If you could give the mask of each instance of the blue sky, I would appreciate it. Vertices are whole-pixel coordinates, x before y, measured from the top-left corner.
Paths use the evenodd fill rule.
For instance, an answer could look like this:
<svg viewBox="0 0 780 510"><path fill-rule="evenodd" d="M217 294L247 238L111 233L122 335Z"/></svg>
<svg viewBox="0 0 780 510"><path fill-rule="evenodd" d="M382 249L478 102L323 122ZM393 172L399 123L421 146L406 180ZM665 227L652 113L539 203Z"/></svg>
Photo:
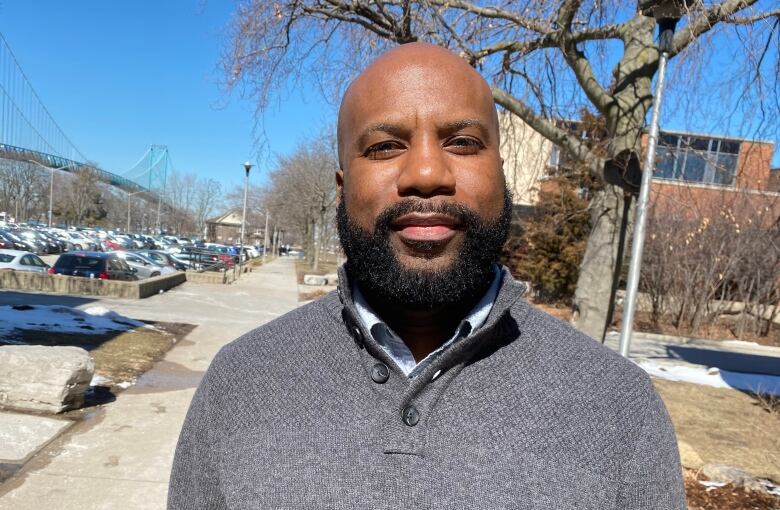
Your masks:
<svg viewBox="0 0 780 510"><path fill-rule="evenodd" d="M219 87L221 77L218 64L234 2L230 0L111 0L0 0L0 29L48 110L83 154L106 169L121 174L134 164L152 144L168 145L175 169L221 180L227 190L242 183L242 162L251 157L258 165L251 178L257 184L263 183L273 162L271 155L290 151L302 137L318 134L335 120L334 107L325 102L319 92L292 92L266 110L264 124L268 147L258 162L253 133L255 111L253 102L225 94ZM718 122L717 112L699 111L696 120L677 108L672 89L662 114L663 128L749 136L740 111L729 124ZM721 97L712 97L703 103L718 111ZM733 57L728 50L719 55L724 62ZM775 151L774 164L780 164L780 151Z"/></svg>
<svg viewBox="0 0 780 510"><path fill-rule="evenodd" d="M261 184L272 162L268 154L288 152L302 137L319 132L333 120L334 110L315 93L293 93L285 103L268 108L264 119L269 148L258 162L253 142L254 104L235 96L229 97L220 89L219 56L225 41L224 30L233 9L232 0L152 0L124 1L0 0L0 29L36 91L57 122L84 155L108 170L120 174L133 165L152 144L168 145L174 168L221 181L228 189L243 182L243 162L251 157L259 166L250 179Z"/></svg>

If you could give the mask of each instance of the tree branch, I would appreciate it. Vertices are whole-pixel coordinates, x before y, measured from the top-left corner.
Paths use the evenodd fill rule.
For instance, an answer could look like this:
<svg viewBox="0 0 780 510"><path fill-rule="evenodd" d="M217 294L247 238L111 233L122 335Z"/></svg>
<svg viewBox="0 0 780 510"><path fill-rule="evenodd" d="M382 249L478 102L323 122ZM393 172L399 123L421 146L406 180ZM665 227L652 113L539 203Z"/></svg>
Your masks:
<svg viewBox="0 0 780 510"><path fill-rule="evenodd" d="M561 31L560 42L561 50L566 61L586 95L602 115L612 101L611 97L599 83L585 54L578 49L575 43L569 38L572 21L581 4L581 0L568 0L562 4L558 12L557 23Z"/></svg>
<svg viewBox="0 0 780 510"><path fill-rule="evenodd" d="M780 8L773 10L751 16L743 17L730 17L723 20L723 22L730 24L743 25L747 25L755 23L755 22L774 17L780 19Z"/></svg>
<svg viewBox="0 0 780 510"><path fill-rule="evenodd" d="M672 49L669 56L674 56L682 51L700 36L709 31L718 23L726 20L741 10L756 3L757 0L725 0L724 2L703 11L703 13L694 19L682 30L675 35L672 44Z"/></svg>
<svg viewBox="0 0 780 510"><path fill-rule="evenodd" d="M592 173L597 177L603 179L603 172L604 160L595 154L573 134L556 126L548 120L536 114L531 108L502 89L493 86L491 89L495 102L520 118L533 129L555 144L561 146L577 161L588 164Z"/></svg>
<svg viewBox="0 0 780 510"><path fill-rule="evenodd" d="M438 7L450 8L467 11L479 17L508 20L523 28L542 34L552 32L551 27L531 19L526 18L508 10L491 7L482 7L464 0L428 0L427 4Z"/></svg>

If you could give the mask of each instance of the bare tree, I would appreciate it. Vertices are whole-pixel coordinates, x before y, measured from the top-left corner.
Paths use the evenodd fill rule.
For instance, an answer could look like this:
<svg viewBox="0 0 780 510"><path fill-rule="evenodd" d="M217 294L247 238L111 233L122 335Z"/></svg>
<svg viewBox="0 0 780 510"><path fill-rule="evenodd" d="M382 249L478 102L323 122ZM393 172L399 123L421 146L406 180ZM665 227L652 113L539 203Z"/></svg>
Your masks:
<svg viewBox="0 0 780 510"><path fill-rule="evenodd" d="M107 213L105 206L104 186L94 165L84 165L73 171L70 175L66 176L67 181L58 196L63 219L77 225L88 223L93 223L104 218Z"/></svg>
<svg viewBox="0 0 780 510"><path fill-rule="evenodd" d="M267 193L267 206L282 225L288 225L288 230L297 230L304 242L307 255L315 270L318 269L320 258L334 234L334 222L336 191L334 176L338 166L335 148L329 139L303 141L290 155L278 157L277 167L271 176L271 186Z"/></svg>
<svg viewBox="0 0 780 510"><path fill-rule="evenodd" d="M196 229L199 235L205 235L205 229L206 221L215 211L219 204L221 197L221 187L220 183L213 179L204 179L198 181L192 209L195 221Z"/></svg>
<svg viewBox="0 0 780 510"><path fill-rule="evenodd" d="M7 159L0 159L0 210L12 214L18 221L35 220L41 220L48 208L48 176L45 170L36 165L26 161Z"/></svg>
<svg viewBox="0 0 780 510"><path fill-rule="evenodd" d="M570 158L587 166L596 177L608 183L591 200L591 232L581 267L574 303L576 326L596 338L604 328L614 267L617 263L619 228L628 208L626 196L635 190L624 181L625 167L640 154L645 120L652 101L651 82L657 70L659 54L653 42L654 20L637 12L636 4L615 0L563 0L555 3L543 0L502 0L490 3L461 0L240 0L231 28L231 41L223 60L228 89L236 89L255 98L259 111L290 84L314 77L334 98L367 61L393 45L423 40L453 49L490 80L495 102L564 150ZM716 110L721 117L740 108L754 112L749 123L752 127L777 129L776 123L765 122L776 117L780 104L776 99L780 72L777 55L780 8L771 0L722 0L696 3L684 17L672 44L671 57L681 65L672 66L671 83L684 76L686 87L670 88L671 99L681 98L692 113ZM605 118L610 145L606 158L596 154L555 120L575 117L586 107ZM727 47L734 52L730 67L713 72L705 63ZM615 175L605 175L605 162L614 162ZM714 102L712 90L723 90ZM727 82L728 88L711 88ZM725 37L737 39L726 44Z"/></svg>
<svg viewBox="0 0 780 510"><path fill-rule="evenodd" d="M777 194L709 190L712 196L707 201L676 203L657 193L650 220L650 230L643 263L640 288L649 297L651 308L651 321L656 328L665 321L683 333L694 335L705 333L708 327L720 324L731 327L736 337L741 338L745 335L766 336L779 311L777 306L780 295L780 226L776 220L780 205Z"/></svg>

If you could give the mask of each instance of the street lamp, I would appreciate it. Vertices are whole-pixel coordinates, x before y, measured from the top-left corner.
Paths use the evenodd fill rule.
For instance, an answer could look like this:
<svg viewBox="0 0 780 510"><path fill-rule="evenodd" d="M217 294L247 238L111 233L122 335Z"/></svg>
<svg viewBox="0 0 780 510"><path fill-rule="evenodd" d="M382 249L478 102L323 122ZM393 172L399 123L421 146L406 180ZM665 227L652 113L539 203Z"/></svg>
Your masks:
<svg viewBox="0 0 780 510"><path fill-rule="evenodd" d="M49 198L48 221L48 228L52 227L53 199L54 171L62 171L73 166L73 163L66 165L62 167L55 168L44 165L37 161L31 159L27 161L43 168L50 170L50 194Z"/></svg>
<svg viewBox="0 0 780 510"><path fill-rule="evenodd" d="M245 179L244 196L241 229L240 240L239 263L239 273L238 277L240 278L243 264L245 227L248 191L248 182L250 170L254 166L247 160L243 165L245 170Z"/></svg>
<svg viewBox="0 0 780 510"><path fill-rule="evenodd" d="M130 197L131 197L137 194L145 192L143 190L127 194L126 196L128 200L127 217L127 225L126 232L130 232L131 220L131 202Z"/></svg>
<svg viewBox="0 0 780 510"><path fill-rule="evenodd" d="M660 112L665 82L666 66L671 49L675 27L679 20L696 0L644 0L639 6L642 14L654 17L659 28L659 40L658 49L660 53L658 73L653 100L653 109L646 153L643 167L641 184L639 194L632 247L632 255L630 261L620 338L620 354L626 358L629 353L632 334L645 233L647 210L655 161L655 155L659 133Z"/></svg>

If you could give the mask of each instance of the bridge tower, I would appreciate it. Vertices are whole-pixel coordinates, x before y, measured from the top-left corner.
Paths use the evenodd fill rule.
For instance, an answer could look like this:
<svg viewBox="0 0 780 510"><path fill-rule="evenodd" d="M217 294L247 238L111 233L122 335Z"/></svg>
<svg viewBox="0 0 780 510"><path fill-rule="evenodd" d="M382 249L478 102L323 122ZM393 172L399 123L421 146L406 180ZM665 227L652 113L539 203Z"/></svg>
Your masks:
<svg viewBox="0 0 780 510"><path fill-rule="evenodd" d="M161 210L162 198L166 191L167 178L167 174L170 158L167 146L163 145L152 145L149 151L148 166L148 177L149 179L148 188L155 191L158 196L156 228L157 232L161 234Z"/></svg>

